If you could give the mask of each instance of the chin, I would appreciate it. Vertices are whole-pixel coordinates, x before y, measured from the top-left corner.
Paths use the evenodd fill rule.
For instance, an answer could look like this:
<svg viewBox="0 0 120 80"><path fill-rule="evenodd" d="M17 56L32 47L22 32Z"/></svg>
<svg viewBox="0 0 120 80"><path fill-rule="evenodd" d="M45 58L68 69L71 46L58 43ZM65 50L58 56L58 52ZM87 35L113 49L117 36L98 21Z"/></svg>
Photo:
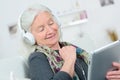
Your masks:
<svg viewBox="0 0 120 80"><path fill-rule="evenodd" d="M51 46L55 45L60 42L58 41L60 40L55 40L57 41L49 41L48 45Z"/></svg>
<svg viewBox="0 0 120 80"><path fill-rule="evenodd" d="M50 41L51 46L53 43L53 45L58 43L60 41L56 40L58 41Z"/></svg>

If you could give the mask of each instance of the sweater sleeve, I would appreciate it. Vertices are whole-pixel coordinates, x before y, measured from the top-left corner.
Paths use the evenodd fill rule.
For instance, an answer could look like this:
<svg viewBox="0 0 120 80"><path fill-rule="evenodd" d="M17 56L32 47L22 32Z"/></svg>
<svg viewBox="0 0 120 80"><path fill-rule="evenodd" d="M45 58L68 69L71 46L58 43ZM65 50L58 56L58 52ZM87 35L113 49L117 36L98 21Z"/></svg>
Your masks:
<svg viewBox="0 0 120 80"><path fill-rule="evenodd" d="M60 71L55 74L53 72L50 66L46 56L42 53L40 52L35 52L31 54L29 58L29 65L30 69L29 67L30 72L30 76L31 80L72 80L72 79L69 74L63 71Z"/></svg>

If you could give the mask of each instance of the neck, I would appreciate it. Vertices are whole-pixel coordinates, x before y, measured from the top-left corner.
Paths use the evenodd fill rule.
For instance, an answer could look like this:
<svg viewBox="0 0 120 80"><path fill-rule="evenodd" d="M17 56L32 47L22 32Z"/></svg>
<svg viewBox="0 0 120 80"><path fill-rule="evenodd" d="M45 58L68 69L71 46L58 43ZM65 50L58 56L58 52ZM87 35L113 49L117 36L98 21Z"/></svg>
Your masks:
<svg viewBox="0 0 120 80"><path fill-rule="evenodd" d="M54 50L59 50L60 49L60 45L59 42L54 43L56 44L51 45L47 45L48 47ZM39 46L43 46L45 45L39 44Z"/></svg>
<svg viewBox="0 0 120 80"><path fill-rule="evenodd" d="M60 48L59 42L55 43L57 44L53 44L53 45L49 47L52 48L54 50L59 50Z"/></svg>

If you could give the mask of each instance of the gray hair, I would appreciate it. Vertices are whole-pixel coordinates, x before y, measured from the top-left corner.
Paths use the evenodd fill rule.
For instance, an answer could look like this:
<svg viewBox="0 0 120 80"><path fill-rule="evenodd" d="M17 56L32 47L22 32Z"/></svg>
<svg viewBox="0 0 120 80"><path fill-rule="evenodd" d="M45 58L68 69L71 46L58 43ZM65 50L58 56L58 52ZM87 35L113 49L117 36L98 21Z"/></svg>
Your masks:
<svg viewBox="0 0 120 80"><path fill-rule="evenodd" d="M52 11L47 7L43 5L39 4L35 4L29 7L25 10L24 11L21 15L19 19L19 26L25 31L26 31L30 32L30 28L35 18L38 14L38 13L42 11L46 11L52 15L53 15Z"/></svg>

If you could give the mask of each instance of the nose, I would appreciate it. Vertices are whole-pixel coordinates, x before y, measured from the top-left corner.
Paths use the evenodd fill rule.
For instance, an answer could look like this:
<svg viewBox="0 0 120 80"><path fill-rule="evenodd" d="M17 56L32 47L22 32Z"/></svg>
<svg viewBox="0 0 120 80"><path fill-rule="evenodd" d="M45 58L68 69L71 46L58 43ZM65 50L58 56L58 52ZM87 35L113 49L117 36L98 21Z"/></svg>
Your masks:
<svg viewBox="0 0 120 80"><path fill-rule="evenodd" d="M47 33L52 33L53 32L53 28L51 26L47 26L46 29Z"/></svg>

